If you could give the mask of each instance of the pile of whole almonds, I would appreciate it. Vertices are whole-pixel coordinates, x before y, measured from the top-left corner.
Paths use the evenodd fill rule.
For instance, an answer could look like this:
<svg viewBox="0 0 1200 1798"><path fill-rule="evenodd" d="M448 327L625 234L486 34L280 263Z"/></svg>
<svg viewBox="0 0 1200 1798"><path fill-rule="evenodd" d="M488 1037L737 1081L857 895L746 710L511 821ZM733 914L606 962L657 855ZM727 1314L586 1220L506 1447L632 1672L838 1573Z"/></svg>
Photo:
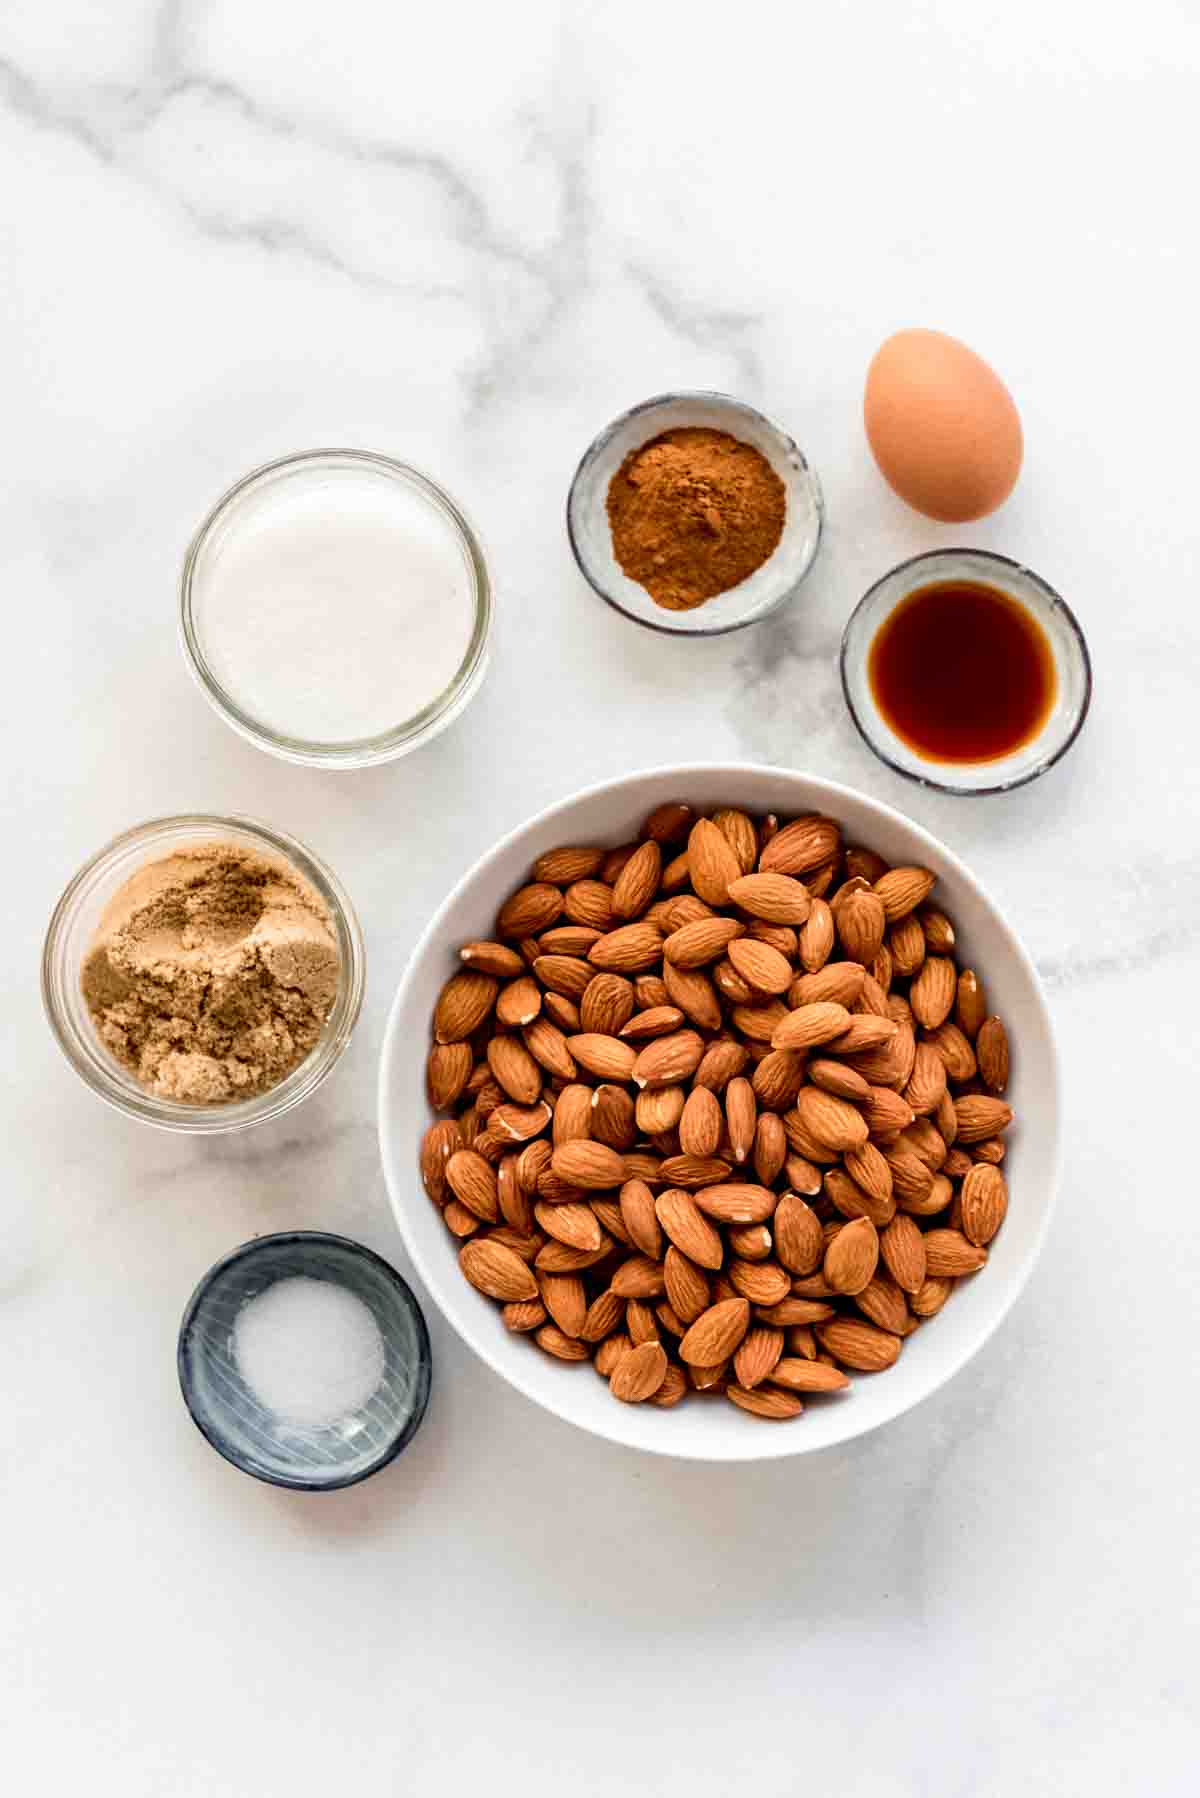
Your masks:
<svg viewBox="0 0 1200 1798"><path fill-rule="evenodd" d="M814 814L788 822L671 802L645 820L639 839L616 849L565 847L545 853L496 917L494 940L470 942L436 1003L426 1081L433 1109L456 1114L431 1125L420 1148L423 1183L455 1237L465 1278L501 1306L504 1323L562 1361L591 1362L619 1400L672 1406L691 1392L717 1392L753 1416L781 1420L801 1413L804 1395L832 1393L897 1361L905 1338L941 1309L957 1280L980 1270L1006 1213L1007 1037L974 971L957 967L953 923L931 900L935 876L921 867L890 867L870 848L845 846L837 822Z"/></svg>

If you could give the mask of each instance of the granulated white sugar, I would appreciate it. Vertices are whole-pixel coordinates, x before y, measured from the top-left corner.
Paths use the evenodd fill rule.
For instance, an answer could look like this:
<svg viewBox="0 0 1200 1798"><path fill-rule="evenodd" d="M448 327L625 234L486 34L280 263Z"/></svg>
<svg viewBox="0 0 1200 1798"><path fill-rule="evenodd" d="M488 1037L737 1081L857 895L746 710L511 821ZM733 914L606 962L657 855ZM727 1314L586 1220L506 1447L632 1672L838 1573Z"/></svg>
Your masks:
<svg viewBox="0 0 1200 1798"><path fill-rule="evenodd" d="M330 1425L362 1408L383 1379L385 1365L383 1339L371 1310L353 1292L335 1283L304 1276L282 1278L243 1306L234 1323L233 1348L238 1370L262 1405L284 1421L311 1427Z"/></svg>

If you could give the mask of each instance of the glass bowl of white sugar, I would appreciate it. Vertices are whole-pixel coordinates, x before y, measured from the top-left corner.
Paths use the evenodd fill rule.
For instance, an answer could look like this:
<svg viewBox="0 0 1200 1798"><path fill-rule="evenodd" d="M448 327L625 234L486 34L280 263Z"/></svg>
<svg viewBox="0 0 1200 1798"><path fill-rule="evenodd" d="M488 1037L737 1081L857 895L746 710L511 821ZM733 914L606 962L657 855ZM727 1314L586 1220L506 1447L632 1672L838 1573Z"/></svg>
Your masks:
<svg viewBox="0 0 1200 1798"><path fill-rule="evenodd" d="M303 1491L328 1491L356 1484L392 1461L411 1440L424 1416L431 1384L431 1352L426 1323L412 1291L394 1268L360 1243L326 1232L292 1231L262 1237L243 1244L208 1270L185 1310L178 1341L178 1373L184 1398L201 1434L232 1465L268 1483Z"/></svg>
<svg viewBox="0 0 1200 1798"><path fill-rule="evenodd" d="M493 605L491 584L479 539L456 502L429 477L406 464L373 452L326 448L282 458L248 474L223 496L202 523L186 553L181 584L181 626L187 660L207 699L240 735L276 756L295 763L333 768L363 767L397 758L429 741L457 717L480 686L486 670Z"/></svg>

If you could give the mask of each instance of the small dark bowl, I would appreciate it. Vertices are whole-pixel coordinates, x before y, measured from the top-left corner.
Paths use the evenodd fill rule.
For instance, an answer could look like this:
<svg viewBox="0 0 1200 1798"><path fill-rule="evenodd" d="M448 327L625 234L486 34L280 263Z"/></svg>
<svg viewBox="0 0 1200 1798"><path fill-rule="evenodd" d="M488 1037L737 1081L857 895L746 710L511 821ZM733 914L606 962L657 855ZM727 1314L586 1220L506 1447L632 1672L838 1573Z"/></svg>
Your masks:
<svg viewBox="0 0 1200 1798"><path fill-rule="evenodd" d="M390 1463L412 1439L424 1416L431 1384L431 1349L425 1321L409 1285L388 1263L358 1242L324 1232L286 1232L255 1239L237 1248L214 1265L199 1283L184 1312L178 1343L178 1372L184 1399L199 1430L223 1457L242 1471L268 1483L301 1491L331 1491L358 1483ZM331 1425L311 1426L284 1421L263 1407L241 1376L232 1352L233 1325L242 1306L281 1279L296 1275L328 1281L348 1289L370 1308L384 1343L385 1369L381 1384L362 1407Z"/></svg>

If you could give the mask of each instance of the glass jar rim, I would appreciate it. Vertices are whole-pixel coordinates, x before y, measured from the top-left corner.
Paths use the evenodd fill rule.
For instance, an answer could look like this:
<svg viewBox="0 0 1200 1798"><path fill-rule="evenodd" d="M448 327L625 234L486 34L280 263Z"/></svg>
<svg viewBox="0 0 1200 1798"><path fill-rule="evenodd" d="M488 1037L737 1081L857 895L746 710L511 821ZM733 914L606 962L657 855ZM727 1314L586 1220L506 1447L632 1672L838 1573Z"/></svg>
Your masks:
<svg viewBox="0 0 1200 1798"><path fill-rule="evenodd" d="M209 509L189 541L180 575L179 620L181 639L188 668L210 704L233 730L257 747L293 764L331 768L358 768L389 761L412 749L451 720L483 672L493 619L494 596L483 547L477 531L448 491L417 467L378 451L342 447L326 447L289 453L253 468L231 485ZM471 578L474 623L464 659L446 689L417 713L376 736L341 741L317 741L287 734L264 723L240 705L215 673L203 648L197 617L195 585L198 567L207 544L230 511L257 487L274 477L330 463L343 467L361 465L414 489L450 523L464 551Z"/></svg>

